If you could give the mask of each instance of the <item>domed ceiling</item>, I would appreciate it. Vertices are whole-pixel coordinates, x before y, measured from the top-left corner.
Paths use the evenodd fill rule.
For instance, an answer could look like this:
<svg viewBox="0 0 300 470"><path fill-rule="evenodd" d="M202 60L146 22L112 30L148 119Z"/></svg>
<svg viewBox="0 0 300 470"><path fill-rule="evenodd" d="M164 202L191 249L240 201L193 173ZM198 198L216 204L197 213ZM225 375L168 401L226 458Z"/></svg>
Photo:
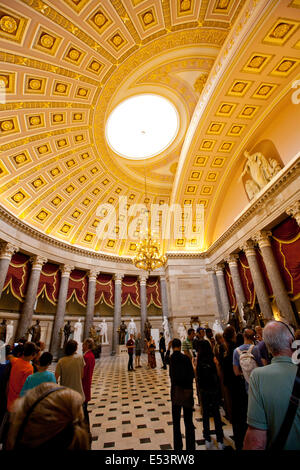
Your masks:
<svg viewBox="0 0 300 470"><path fill-rule="evenodd" d="M280 95L299 70L299 33L296 41L299 12L298 1L266 2L261 2L241 0L74 0L5 0L0 3L0 82L6 89L1 99L0 140L0 204L7 211L35 229L63 242L91 250L120 255L134 255L137 242L120 237L100 239L95 231L105 213L98 208L103 203L118 207L121 196L127 197L127 209L138 203L168 204L172 202L204 204L208 220L229 169L255 123L255 116L268 107L273 108ZM107 120L114 108L129 97L149 93L162 96L170 101L177 111L180 124L176 137L164 151L149 159L126 159L115 153L107 143L105 131ZM182 239L173 239L165 248L176 250L189 248ZM257 20L253 33L240 37L252 16ZM113 231L119 233L118 221ZM145 197L145 174L147 182L147 193Z"/></svg>

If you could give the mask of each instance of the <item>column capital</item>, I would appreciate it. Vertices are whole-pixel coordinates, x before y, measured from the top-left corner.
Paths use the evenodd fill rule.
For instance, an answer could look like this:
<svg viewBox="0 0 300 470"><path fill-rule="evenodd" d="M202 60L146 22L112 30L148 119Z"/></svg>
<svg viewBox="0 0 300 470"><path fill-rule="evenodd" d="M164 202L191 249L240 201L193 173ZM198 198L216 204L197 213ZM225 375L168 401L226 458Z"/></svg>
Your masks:
<svg viewBox="0 0 300 470"><path fill-rule="evenodd" d="M265 247L271 246L271 243L269 239L272 233L271 231L267 231L261 230L254 234L251 238L258 244L260 248Z"/></svg>
<svg viewBox="0 0 300 470"><path fill-rule="evenodd" d="M222 262L218 263L216 263L218 264L214 266L214 269L217 275L224 275L223 269L225 268L225 264Z"/></svg>
<svg viewBox="0 0 300 470"><path fill-rule="evenodd" d="M164 274L162 274L158 277L160 277L160 281L166 281L166 275Z"/></svg>
<svg viewBox="0 0 300 470"><path fill-rule="evenodd" d="M205 269L207 273L213 273L214 275L215 271L215 267L206 267Z"/></svg>
<svg viewBox="0 0 300 470"><path fill-rule="evenodd" d="M92 268L88 271L89 281L90 282L96 282L97 277L100 272L100 270L96 268Z"/></svg>
<svg viewBox="0 0 300 470"><path fill-rule="evenodd" d="M114 279L115 283L121 284L122 282L122 280L124 276L124 274L116 273L114 275Z"/></svg>
<svg viewBox="0 0 300 470"><path fill-rule="evenodd" d="M230 254L229 256L225 258L225 260L229 265L230 266L237 266L237 262L239 258L239 255L237 254Z"/></svg>
<svg viewBox="0 0 300 470"><path fill-rule="evenodd" d="M16 246L8 242L7 243L3 242L1 242L0 245L1 254L0 255L0 259L11 259L12 255L20 249Z"/></svg>
<svg viewBox="0 0 300 470"><path fill-rule="evenodd" d="M148 276L143 274L144 275L140 275L138 276L139 278L140 285L146 285L146 283Z"/></svg>
<svg viewBox="0 0 300 470"><path fill-rule="evenodd" d="M43 265L48 261L47 258L43 257L39 255L35 255L37 256L32 256L30 259L31 264L32 262L32 270L41 270Z"/></svg>
<svg viewBox="0 0 300 470"><path fill-rule="evenodd" d="M61 275L63 277L69 277L72 270L76 269L75 268L73 265L63 264L65 265L60 265Z"/></svg>
<svg viewBox="0 0 300 470"><path fill-rule="evenodd" d="M300 202L299 200L295 202L289 207L285 210L286 213L294 218L297 222L300 227Z"/></svg>
<svg viewBox="0 0 300 470"><path fill-rule="evenodd" d="M246 241L240 245L240 249L247 255L245 256L256 256L255 247L255 245L252 239Z"/></svg>

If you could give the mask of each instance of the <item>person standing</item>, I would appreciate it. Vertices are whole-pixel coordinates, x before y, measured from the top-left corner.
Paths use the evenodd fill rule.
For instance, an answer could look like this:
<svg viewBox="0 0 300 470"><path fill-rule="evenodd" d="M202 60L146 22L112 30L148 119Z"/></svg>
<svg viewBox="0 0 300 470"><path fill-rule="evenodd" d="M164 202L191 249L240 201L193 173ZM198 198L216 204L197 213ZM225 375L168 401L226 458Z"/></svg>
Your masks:
<svg viewBox="0 0 300 470"><path fill-rule="evenodd" d="M183 341L182 346L182 350L185 355L190 358L191 362L193 363L194 356L193 355L193 340L195 336L195 331L193 328L189 328L187 334L187 338Z"/></svg>
<svg viewBox="0 0 300 470"><path fill-rule="evenodd" d="M68 387L80 393L82 397L82 402L85 402L85 397L82 384L82 380L84 373L84 368L85 364L84 360L82 356L76 353L78 345L77 341L73 340L69 340L66 345L65 350L66 356L61 358L58 362L56 368L55 375L57 382L60 380L60 385Z"/></svg>
<svg viewBox="0 0 300 470"><path fill-rule="evenodd" d="M193 392L194 371L191 360L186 355L181 353L181 342L178 338L174 338L169 344L166 356L166 361L169 365L169 371L171 382L171 396L172 408L173 430L173 446L175 451L181 451L183 447L182 437L180 425L181 415L181 411L183 408L183 414L185 427L186 445L186 451L195 451L195 427L193 423L193 409L194 405ZM170 357L170 350L172 344L173 353Z"/></svg>
<svg viewBox="0 0 300 470"><path fill-rule="evenodd" d="M90 428L89 415L87 407L88 407L88 403L91 399L91 386L93 373L95 365L95 357L92 351L94 347L94 342L92 338L87 338L83 343L83 356L85 364L83 373L82 384L83 389L85 397L85 400L83 404L84 415L89 430Z"/></svg>
<svg viewBox="0 0 300 470"><path fill-rule="evenodd" d="M44 352L39 358L39 360L36 366L37 367L37 371L31 375L27 377L27 378L20 393L20 397L24 396L27 392L29 390L45 382L52 382L56 384L56 379L53 373L47 370L51 363L53 358L52 354L48 352Z"/></svg>
<svg viewBox="0 0 300 470"><path fill-rule="evenodd" d="M165 344L165 340L163 332L160 332L159 349L161 357L162 363L162 368L165 369L166 369L165 358L166 348Z"/></svg>
<svg viewBox="0 0 300 470"><path fill-rule="evenodd" d="M130 337L127 342L126 345L128 353L128 371L133 370L133 371L135 370L133 367L133 358L135 342L133 338L134 338L134 334L130 334Z"/></svg>
<svg viewBox="0 0 300 470"><path fill-rule="evenodd" d="M142 349L142 344L141 333L138 333L137 337L135 340L135 368L141 368L140 361Z"/></svg>
<svg viewBox="0 0 300 470"><path fill-rule="evenodd" d="M286 415L294 388L298 366L293 362L292 357L293 354L292 345L294 341L294 333L291 327L285 323L278 321L269 321L263 331L263 339L268 349L273 357L270 365L254 369L251 374L249 385L249 400L247 416L248 427L244 442L243 450L264 450L271 447L274 451L289 450L300 450L300 409L298 404L296 413L289 430L287 438L280 443L276 440L281 433L281 427ZM298 403L295 395L293 402Z"/></svg>
<svg viewBox="0 0 300 470"><path fill-rule="evenodd" d="M154 368L156 368L156 359L155 355L156 345L154 340L151 335L150 338L150 339L147 343L148 361L148 366L153 369Z"/></svg>

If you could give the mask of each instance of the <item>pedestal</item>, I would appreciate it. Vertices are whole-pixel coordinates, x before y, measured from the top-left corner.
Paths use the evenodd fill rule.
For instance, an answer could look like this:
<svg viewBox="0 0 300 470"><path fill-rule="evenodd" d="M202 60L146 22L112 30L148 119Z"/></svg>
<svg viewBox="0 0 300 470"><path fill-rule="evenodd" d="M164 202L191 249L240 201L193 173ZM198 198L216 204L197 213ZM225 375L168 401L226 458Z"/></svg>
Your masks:
<svg viewBox="0 0 300 470"><path fill-rule="evenodd" d="M127 349L126 345L117 345L116 351L116 355L126 355L127 353Z"/></svg>

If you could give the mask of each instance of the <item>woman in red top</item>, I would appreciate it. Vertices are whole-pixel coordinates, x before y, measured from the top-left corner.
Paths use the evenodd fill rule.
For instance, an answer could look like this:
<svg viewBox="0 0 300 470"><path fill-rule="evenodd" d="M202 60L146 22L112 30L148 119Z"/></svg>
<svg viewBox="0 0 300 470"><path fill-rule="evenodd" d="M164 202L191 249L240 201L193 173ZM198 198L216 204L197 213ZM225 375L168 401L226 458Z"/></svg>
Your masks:
<svg viewBox="0 0 300 470"><path fill-rule="evenodd" d="M88 403L91 399L91 387L92 379L95 363L95 357L92 351L94 347L94 342L92 338L87 338L83 343L83 355L85 364L83 376L82 381L83 390L85 395L85 400L83 404L83 408L86 421L89 429L89 414L87 409Z"/></svg>

